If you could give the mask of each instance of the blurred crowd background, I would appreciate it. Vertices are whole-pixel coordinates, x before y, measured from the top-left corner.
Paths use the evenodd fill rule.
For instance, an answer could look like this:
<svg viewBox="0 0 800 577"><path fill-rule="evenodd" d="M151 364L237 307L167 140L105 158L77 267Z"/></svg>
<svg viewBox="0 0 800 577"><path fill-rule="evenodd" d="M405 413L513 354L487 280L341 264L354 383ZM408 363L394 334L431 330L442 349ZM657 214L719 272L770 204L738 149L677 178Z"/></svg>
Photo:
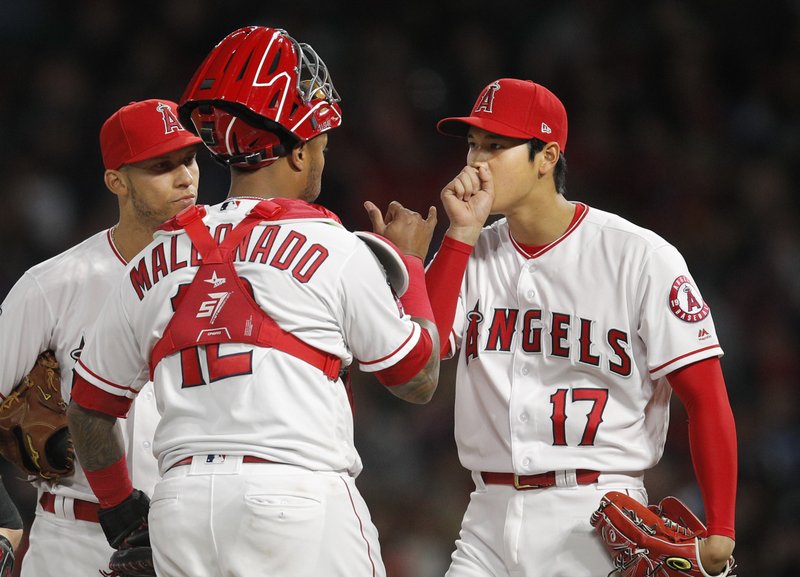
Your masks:
<svg viewBox="0 0 800 577"><path fill-rule="evenodd" d="M681 251L712 310L726 355L722 362L738 427L740 464L736 555L742 576L794 577L800 573L800 386L800 225L797 195L800 179L800 4L797 0L760 2L564 0L560 2L447 0L436 2L318 2L307 0L279 3L200 0L73 0L1 0L0 118L3 122L0 161L0 296L5 294L26 269L116 222L116 200L103 186L98 133L104 118L129 101L157 97L178 100L192 73L212 46L237 27L254 24L285 28L298 40L310 43L327 63L342 100L344 124L332 134L320 202L337 212L350 229L370 228L361 203L369 198L383 208L394 198L422 213L435 204L441 213L434 248L447 226L438 191L462 168L466 152L463 142L436 134L434 122L446 115L467 113L480 89L495 78L512 76L536 80L558 93L570 115L568 197L619 214L666 237ZM446 361L436 398L427 406L404 405L367 376L354 375L357 441L366 467L358 481L378 525L389 577L436 577L444 574L472 484L457 460L452 432L453 364ZM665 457L646 477L652 502L671 493L702 510L688 450L685 412L675 403ZM227 173L201 152L200 203L213 204L227 196ZM29 527L35 506L35 492L7 465L0 469Z"/></svg>

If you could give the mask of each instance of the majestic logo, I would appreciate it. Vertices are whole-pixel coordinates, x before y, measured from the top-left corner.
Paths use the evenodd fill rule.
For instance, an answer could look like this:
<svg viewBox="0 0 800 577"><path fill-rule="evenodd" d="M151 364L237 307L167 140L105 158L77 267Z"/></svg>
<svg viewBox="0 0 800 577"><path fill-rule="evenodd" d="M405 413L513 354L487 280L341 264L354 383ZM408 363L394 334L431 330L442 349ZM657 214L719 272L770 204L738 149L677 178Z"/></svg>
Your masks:
<svg viewBox="0 0 800 577"><path fill-rule="evenodd" d="M711 338L711 334L704 328L701 328L698 333L698 340L705 340L709 338Z"/></svg>
<svg viewBox="0 0 800 577"><path fill-rule="evenodd" d="M200 305L196 318L200 318L211 317L210 323L213 324L232 292L216 292L214 293L207 293L211 300L203 301Z"/></svg>
<svg viewBox="0 0 800 577"><path fill-rule="evenodd" d="M219 278L216 273L216 271L214 271L211 278L205 280L203 281L213 285L214 288L217 288L226 282L226 278Z"/></svg>
<svg viewBox="0 0 800 577"><path fill-rule="evenodd" d="M173 132L185 130L184 129L175 115L170 106L164 103L158 103L157 109L162 115L165 130L164 134L169 134Z"/></svg>
<svg viewBox="0 0 800 577"><path fill-rule="evenodd" d="M501 88L498 80L487 87L481 96L472 113L479 112L493 113L493 105L496 93Z"/></svg>
<svg viewBox="0 0 800 577"><path fill-rule="evenodd" d="M669 306L675 316L684 321L693 323L698 322L704 319L708 316L710 311L708 306L703 300L698 289L692 284L688 277L682 275L675 279L670 290L669 301Z"/></svg>

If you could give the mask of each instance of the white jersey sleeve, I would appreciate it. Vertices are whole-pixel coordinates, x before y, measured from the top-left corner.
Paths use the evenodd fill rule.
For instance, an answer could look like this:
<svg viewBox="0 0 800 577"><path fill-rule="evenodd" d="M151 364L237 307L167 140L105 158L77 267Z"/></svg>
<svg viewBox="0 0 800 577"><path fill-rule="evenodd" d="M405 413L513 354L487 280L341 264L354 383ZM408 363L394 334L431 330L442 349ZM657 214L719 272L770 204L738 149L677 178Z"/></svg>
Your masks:
<svg viewBox="0 0 800 577"><path fill-rule="evenodd" d="M665 243L650 253L644 264L640 286L640 309L638 333L647 348L647 365L652 379L658 379L684 366L712 356L722 356L723 352L719 344L709 306L704 300L689 272L685 261L674 246Z"/></svg>
<svg viewBox="0 0 800 577"><path fill-rule="evenodd" d="M148 360L142 353L123 305L121 294L127 279L122 278L101 309L98 322L93 325L87 336L87 343L113 343L113 354L105 348L95 347L87 347L75 366L75 371L84 379L107 394L106 399L113 400L114 411L109 411L117 417L125 417L132 401L149 379ZM101 375L114 374L114 381L105 379Z"/></svg>
<svg viewBox="0 0 800 577"><path fill-rule="evenodd" d="M39 354L50 347L54 323L52 312L50 305L41 287L30 273L26 272L11 289L0 307L0 394L4 399L10 393L33 366Z"/></svg>
<svg viewBox="0 0 800 577"><path fill-rule="evenodd" d="M343 331L347 338L347 344L359 362L359 368L366 372L374 372L390 367L406 356L418 342L421 328L400 312L401 308L392 294L385 276L371 251L363 243L356 243L352 256L343 267L341 278ZM374 319L387 319L378 324Z"/></svg>

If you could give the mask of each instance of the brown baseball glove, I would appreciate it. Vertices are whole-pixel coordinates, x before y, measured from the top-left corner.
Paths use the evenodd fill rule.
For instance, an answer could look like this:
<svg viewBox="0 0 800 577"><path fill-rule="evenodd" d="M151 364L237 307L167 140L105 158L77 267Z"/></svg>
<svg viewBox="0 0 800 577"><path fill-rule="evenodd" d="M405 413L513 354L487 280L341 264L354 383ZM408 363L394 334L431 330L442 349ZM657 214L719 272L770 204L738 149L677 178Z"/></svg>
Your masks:
<svg viewBox="0 0 800 577"><path fill-rule="evenodd" d="M59 365L52 351L45 351L38 358L33 368L0 405L0 454L27 473L48 480L56 480L74 473L74 452L66 420L66 404L62 397Z"/></svg>
<svg viewBox="0 0 800 577"><path fill-rule="evenodd" d="M621 577L710 577L699 561L698 540L707 536L707 528L682 501L672 496L664 498L658 505L645 506L623 492L609 491L602 499L599 507L592 515L590 521L600 536L613 561L615 569ZM736 566L732 558L719 577L735 577L730 571Z"/></svg>

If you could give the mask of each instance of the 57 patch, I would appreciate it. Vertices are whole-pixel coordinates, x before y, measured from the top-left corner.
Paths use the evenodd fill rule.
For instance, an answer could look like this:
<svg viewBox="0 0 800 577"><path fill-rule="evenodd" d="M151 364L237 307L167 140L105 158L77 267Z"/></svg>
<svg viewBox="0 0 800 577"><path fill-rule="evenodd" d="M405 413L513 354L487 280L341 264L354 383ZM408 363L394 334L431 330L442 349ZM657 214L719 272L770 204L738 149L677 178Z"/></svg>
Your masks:
<svg viewBox="0 0 800 577"><path fill-rule="evenodd" d="M669 298L669 306L673 313L680 319L687 322L698 322L704 319L708 316L710 311L708 306L703 300L698 289L693 285L688 277L682 275L675 279L671 287Z"/></svg>

